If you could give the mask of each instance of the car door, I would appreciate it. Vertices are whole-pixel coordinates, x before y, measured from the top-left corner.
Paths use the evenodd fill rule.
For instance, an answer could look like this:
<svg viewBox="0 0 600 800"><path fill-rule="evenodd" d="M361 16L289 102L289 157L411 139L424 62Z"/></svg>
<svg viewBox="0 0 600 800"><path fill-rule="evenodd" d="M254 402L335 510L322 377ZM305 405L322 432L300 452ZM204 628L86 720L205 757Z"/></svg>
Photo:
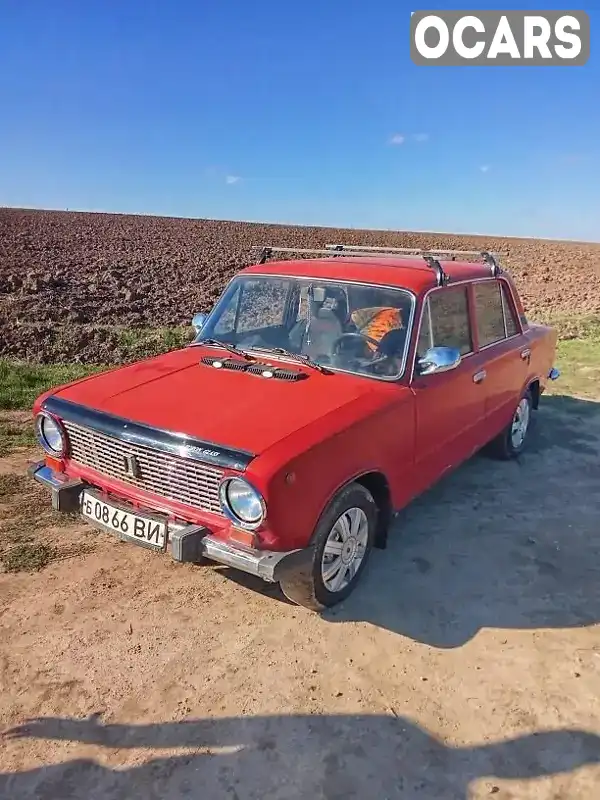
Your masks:
<svg viewBox="0 0 600 800"><path fill-rule="evenodd" d="M527 340L520 331L518 320L507 282L501 279L491 278L475 282L473 286L473 296L479 351L485 355L485 367L486 375L483 384L485 391L485 417L486 439L491 439L507 425L511 419L528 376L530 350Z"/></svg>
<svg viewBox="0 0 600 800"><path fill-rule="evenodd" d="M440 475L464 461L480 447L485 408L483 356L476 352L470 317L468 283L432 289L423 305L413 377L411 384L416 400L416 421L415 466L422 489L434 482ZM418 359L428 348L435 346L458 347L462 356L460 364L450 371L419 376L417 368Z"/></svg>

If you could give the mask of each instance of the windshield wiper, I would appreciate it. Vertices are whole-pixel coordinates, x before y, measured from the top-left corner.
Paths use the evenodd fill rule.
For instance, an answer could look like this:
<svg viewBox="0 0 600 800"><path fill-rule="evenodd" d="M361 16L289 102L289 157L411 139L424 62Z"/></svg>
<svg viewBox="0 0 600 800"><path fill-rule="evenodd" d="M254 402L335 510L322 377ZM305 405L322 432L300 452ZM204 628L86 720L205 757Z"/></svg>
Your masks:
<svg viewBox="0 0 600 800"><path fill-rule="evenodd" d="M251 349L262 352L271 352L282 355L311 367L325 374L331 374L331 371L327 369L320 364L312 360L309 356L292 352L281 347L254 347Z"/></svg>
<svg viewBox="0 0 600 800"><path fill-rule="evenodd" d="M232 344L227 343L215 338L206 338L193 343L196 345L203 345L215 347L221 347L235 355L238 355L249 361L256 360L245 351Z"/></svg>

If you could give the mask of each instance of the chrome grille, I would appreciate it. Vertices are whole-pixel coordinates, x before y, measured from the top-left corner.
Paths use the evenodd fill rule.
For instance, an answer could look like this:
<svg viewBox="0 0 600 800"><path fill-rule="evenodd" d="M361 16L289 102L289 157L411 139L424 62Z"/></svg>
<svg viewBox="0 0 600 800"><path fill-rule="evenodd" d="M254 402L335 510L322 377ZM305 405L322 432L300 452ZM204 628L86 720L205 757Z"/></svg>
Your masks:
<svg viewBox="0 0 600 800"><path fill-rule="evenodd" d="M165 498L183 503L202 510L222 514L219 498L219 484L223 474L222 470L205 464L171 455L140 445L127 443L89 428L64 420L63 424L68 433L70 444L70 458L78 464L92 469L101 474ZM139 477L132 477L126 473L126 457L135 456L139 466Z"/></svg>

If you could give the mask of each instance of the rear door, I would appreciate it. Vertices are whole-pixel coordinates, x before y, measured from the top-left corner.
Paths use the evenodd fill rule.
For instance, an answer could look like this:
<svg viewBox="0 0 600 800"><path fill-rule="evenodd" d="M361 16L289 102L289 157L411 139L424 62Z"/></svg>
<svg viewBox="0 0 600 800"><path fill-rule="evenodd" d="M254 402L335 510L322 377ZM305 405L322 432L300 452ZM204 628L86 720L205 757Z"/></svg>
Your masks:
<svg viewBox="0 0 600 800"><path fill-rule="evenodd" d="M440 475L464 461L480 447L485 414L485 392L482 367L483 356L475 352L475 341L471 325L468 284L459 284L433 289L423 305L412 386L416 400L416 422L415 465L421 490L436 481ZM447 372L422 376L418 375L417 360L431 346L445 346L458 347L463 359L457 368Z"/></svg>
<svg viewBox="0 0 600 800"><path fill-rule="evenodd" d="M473 295L479 350L485 357L486 376L483 385L485 392L485 416L486 438L490 439L509 424L528 376L531 350L526 337L522 335L508 283L503 279L491 278L475 282L473 286Z"/></svg>

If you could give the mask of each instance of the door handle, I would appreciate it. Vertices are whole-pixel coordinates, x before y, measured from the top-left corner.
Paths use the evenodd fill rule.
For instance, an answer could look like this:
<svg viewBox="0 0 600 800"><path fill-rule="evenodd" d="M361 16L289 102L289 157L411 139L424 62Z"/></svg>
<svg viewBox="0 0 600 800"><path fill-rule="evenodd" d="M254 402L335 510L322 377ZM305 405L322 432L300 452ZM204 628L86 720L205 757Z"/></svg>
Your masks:
<svg viewBox="0 0 600 800"><path fill-rule="evenodd" d="M476 383L481 383L485 378L487 374L485 370L481 370L473 375L473 381Z"/></svg>
<svg viewBox="0 0 600 800"><path fill-rule="evenodd" d="M522 350L520 354L521 359L525 360L530 358L531 354L531 349L529 348L525 348L527 349Z"/></svg>

